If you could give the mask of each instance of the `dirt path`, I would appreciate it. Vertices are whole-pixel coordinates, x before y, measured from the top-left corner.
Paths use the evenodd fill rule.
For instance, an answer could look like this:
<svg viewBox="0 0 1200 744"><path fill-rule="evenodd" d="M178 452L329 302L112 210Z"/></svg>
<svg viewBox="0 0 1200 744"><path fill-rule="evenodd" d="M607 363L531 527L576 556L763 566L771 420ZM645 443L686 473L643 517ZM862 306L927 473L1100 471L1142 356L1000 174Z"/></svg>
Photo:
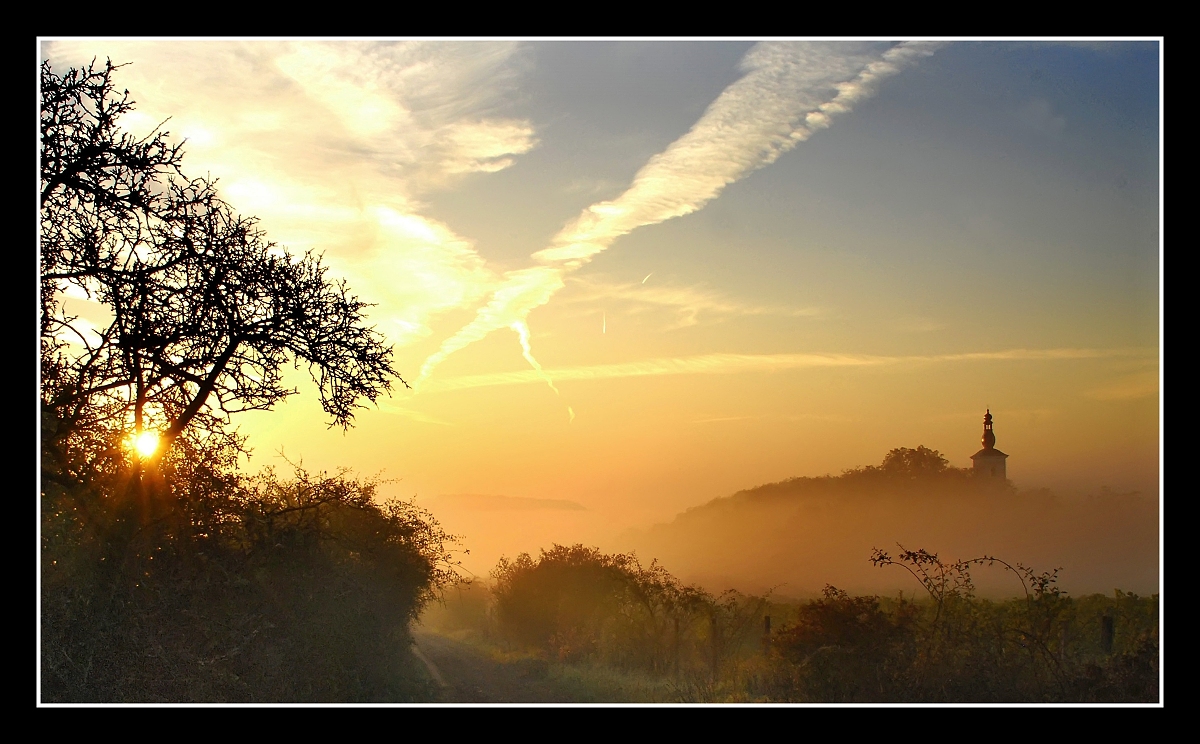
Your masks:
<svg viewBox="0 0 1200 744"><path fill-rule="evenodd" d="M441 687L440 702L514 703L533 702L578 702L568 693L555 687L547 677L545 664L532 659L515 662L498 662L469 645L434 633L415 633L416 654L428 667L431 675Z"/></svg>

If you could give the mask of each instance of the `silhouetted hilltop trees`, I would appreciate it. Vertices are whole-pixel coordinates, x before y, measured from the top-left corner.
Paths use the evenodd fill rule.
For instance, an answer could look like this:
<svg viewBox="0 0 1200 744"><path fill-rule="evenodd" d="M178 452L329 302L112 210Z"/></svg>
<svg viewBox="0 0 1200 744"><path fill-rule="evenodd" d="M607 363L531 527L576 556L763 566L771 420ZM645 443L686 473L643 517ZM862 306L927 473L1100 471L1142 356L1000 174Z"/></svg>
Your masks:
<svg viewBox="0 0 1200 744"><path fill-rule="evenodd" d="M941 545L949 555L998 554L1019 555L1028 562L1064 567L1064 581L1074 591L1109 591L1115 585L1149 593L1158 585L1158 524L1156 499L1130 494L1100 493L1090 497L1066 498L1045 489L1021 490L1008 481L975 476L971 470L951 467L938 451L921 446L891 449L878 465L850 469L837 476L798 477L751 488L687 509L670 522L627 534L623 545L672 565L684 579L708 586L736 586L750 592L777 586L794 596L813 596L827 582L854 592L892 591L895 581L870 570L861 557L875 548L895 547L895 543ZM1018 587L1000 572L980 572L980 590L990 596L1011 596Z"/></svg>
<svg viewBox="0 0 1200 744"><path fill-rule="evenodd" d="M948 460L938 451L919 445L914 449L901 447L890 450L884 457L879 466L866 466L844 471L840 479L853 483L874 482L893 484L908 482L926 485L938 483L951 483L960 484L968 480L981 485L994 485L995 481L991 479L975 480L976 476L972 469L951 467Z"/></svg>
<svg viewBox="0 0 1200 744"><path fill-rule="evenodd" d="M832 495L847 497L896 493L898 491L919 491L929 494L952 491L959 493L969 489L992 491L998 487L1007 488L1009 484L991 479L977 479L971 469L951 467L949 462L939 451L920 445L915 448L898 447L889 451L878 466L869 465L846 470L842 474L813 477L795 477L742 490L729 497L718 498L707 504L687 510L719 508L727 502L734 503L752 502L765 503L775 501Z"/></svg>

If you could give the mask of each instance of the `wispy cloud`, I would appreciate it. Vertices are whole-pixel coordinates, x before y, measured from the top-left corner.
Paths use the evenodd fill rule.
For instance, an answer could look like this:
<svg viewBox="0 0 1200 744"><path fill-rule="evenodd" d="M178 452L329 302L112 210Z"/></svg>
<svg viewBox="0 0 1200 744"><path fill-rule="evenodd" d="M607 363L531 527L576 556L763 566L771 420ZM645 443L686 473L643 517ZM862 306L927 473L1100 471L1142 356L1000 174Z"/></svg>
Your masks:
<svg viewBox="0 0 1200 744"><path fill-rule="evenodd" d="M819 316L822 311L816 307L800 308L750 304L733 300L707 287L695 285L689 286L640 282L612 283L589 279L575 278L569 282L576 287L565 300L572 303L622 303L630 307L631 312L640 312L654 307L674 313L675 320L671 327L684 327L696 325L702 316L717 319L739 316L768 315L807 317Z"/></svg>
<svg viewBox="0 0 1200 744"><path fill-rule="evenodd" d="M551 246L534 254L534 259L548 263L564 262L571 269L608 248L614 240L636 229L694 212L718 196L727 185L770 163L818 130L829 126L834 116L849 111L853 104L870 95L881 79L897 72L907 63L932 53L936 45L906 43L890 48L878 60L828 44L779 42L756 44L741 62L745 75L722 92L691 130L654 157L635 175L632 185L618 198L589 206L551 241Z"/></svg>
<svg viewBox="0 0 1200 744"><path fill-rule="evenodd" d="M1109 349L1058 348L1054 349L1014 349L999 351L933 355L788 354L738 354L718 353L676 358L661 358L615 364L569 367L544 370L526 370L456 377L434 381L427 386L427 390L445 391L490 386L544 382L544 374L558 381L575 380L598 380L631 377L694 374L727 374L777 371L795 369L841 367L875 367L940 363L991 361L1058 361L1130 356L1143 356L1157 354L1154 349Z"/></svg>
<svg viewBox="0 0 1200 744"><path fill-rule="evenodd" d="M755 45L740 63L745 75L725 89L689 131L647 162L636 174L630 187L615 199L594 204L568 223L551 241L549 247L534 253L535 267L509 273L476 318L450 338L424 362L417 383L423 382L446 357L496 331L524 321L532 310L544 304L565 284L563 278L633 230L694 212L718 196L726 186L767 165L873 93L880 81L936 50L938 43L907 42L891 47L881 54L824 43L766 42Z"/></svg>
<svg viewBox="0 0 1200 744"><path fill-rule="evenodd" d="M273 60L275 66L303 89L309 99L322 105L340 122L342 134L352 139L357 150L365 149L378 166L404 175L410 192L443 186L451 176L471 172L492 172L512 164L511 156L529 151L536 143L529 121L484 116L517 80L509 62L519 47L513 42L478 43L426 42L379 43L375 42L301 42L287 45Z"/></svg>
<svg viewBox="0 0 1200 744"><path fill-rule="evenodd" d="M454 426L454 424L415 410L386 401L381 401L376 404L379 410L384 413L396 415L421 423L426 423L444 426Z"/></svg>
<svg viewBox="0 0 1200 744"><path fill-rule="evenodd" d="M188 137L186 167L188 174L218 176L220 193L241 211L258 216L272 238L294 251L314 249L324 252L331 267L374 303L373 318L392 341L405 345L431 334L430 321L450 309L477 307L501 281L470 242L444 223L423 214L422 195L451 186L466 174L502 170L537 143L531 122L497 114L498 106L510 99L526 64L519 44L508 42L421 42L151 41L98 39L48 42L42 49L55 67L85 64L95 57L133 63L119 71L118 84L129 88L139 108L121 125L143 134L170 116L167 127L174 135Z"/></svg>
<svg viewBox="0 0 1200 744"><path fill-rule="evenodd" d="M564 285L565 277L632 230L700 210L729 184L770 163L872 93L881 80L935 50L938 44L904 43L880 51L879 45L773 42L755 45L742 61L743 76L723 91L689 131L649 160L619 197L594 204L566 224L527 268L499 274L488 266L472 241L423 213L422 195L451 184L466 173L499 171L537 145L531 122L497 114L515 88L525 64L520 45L507 42L216 42L72 40L45 44L45 53L54 65L84 64L96 56L135 63L121 71L121 84L129 86L140 108L124 125L143 133L170 116L169 130L189 136L188 172L219 175L221 191L237 208L259 216L271 237L294 250L317 249L362 295L377 303L371 314L383 332L402 345L430 336L432 319L453 309L476 308L476 316L426 359L419 377L423 381L444 358L499 329L517 329L524 356L536 367L526 325L530 311L547 303ZM705 316L771 313L780 309L739 305L700 288L648 286L636 296L628 286L614 289L627 302L673 309L681 326Z"/></svg>

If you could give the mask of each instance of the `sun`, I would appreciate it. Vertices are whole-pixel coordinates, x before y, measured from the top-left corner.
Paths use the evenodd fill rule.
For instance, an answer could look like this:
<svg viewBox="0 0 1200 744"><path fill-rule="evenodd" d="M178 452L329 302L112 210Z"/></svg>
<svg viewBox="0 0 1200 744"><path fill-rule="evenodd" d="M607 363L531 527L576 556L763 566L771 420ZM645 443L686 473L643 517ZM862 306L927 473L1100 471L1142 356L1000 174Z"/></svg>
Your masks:
<svg viewBox="0 0 1200 744"><path fill-rule="evenodd" d="M159 434L153 431L145 431L130 439L130 447L143 459L151 457L157 450L159 446Z"/></svg>

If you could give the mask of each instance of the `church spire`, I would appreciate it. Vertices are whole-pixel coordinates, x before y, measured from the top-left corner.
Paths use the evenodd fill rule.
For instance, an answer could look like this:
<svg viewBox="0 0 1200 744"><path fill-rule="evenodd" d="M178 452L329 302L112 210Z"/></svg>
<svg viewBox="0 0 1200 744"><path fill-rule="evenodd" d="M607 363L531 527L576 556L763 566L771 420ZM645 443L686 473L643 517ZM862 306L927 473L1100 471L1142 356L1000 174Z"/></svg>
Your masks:
<svg viewBox="0 0 1200 744"><path fill-rule="evenodd" d="M995 443L995 436L993 432L992 416L989 409L986 410L984 420L982 442L984 449L989 450L994 449Z"/></svg>
<svg viewBox="0 0 1200 744"><path fill-rule="evenodd" d="M985 414L982 440L983 448L971 456L973 463L974 475L998 479L997 482L1006 482L1006 461L1008 455L995 448L995 436L993 430L992 416L989 408Z"/></svg>

